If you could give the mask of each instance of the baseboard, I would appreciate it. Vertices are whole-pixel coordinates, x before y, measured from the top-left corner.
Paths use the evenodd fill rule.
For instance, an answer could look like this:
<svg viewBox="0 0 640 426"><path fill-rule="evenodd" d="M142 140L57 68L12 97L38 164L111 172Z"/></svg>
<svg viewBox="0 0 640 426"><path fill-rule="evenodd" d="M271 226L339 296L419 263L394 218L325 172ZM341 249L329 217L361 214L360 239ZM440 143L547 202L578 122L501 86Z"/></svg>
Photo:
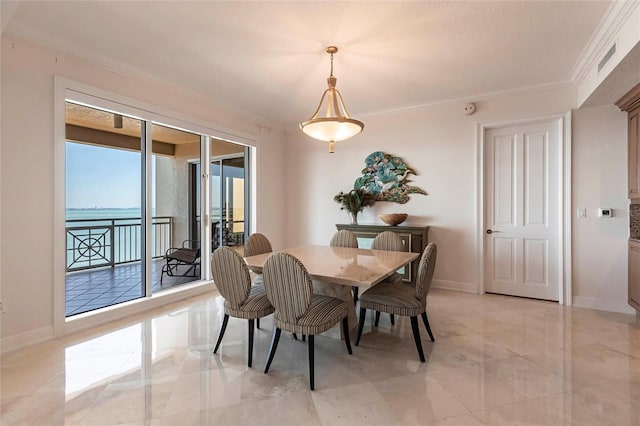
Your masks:
<svg viewBox="0 0 640 426"><path fill-rule="evenodd" d="M623 302L618 300L588 297L578 296L573 296L573 307L584 308L621 313L635 315L635 309L628 305L626 301Z"/></svg>
<svg viewBox="0 0 640 426"><path fill-rule="evenodd" d="M54 330L52 326L49 326L33 330L20 334L1 339L1 349L0 351L2 354L14 351L23 347L34 344L45 342L54 338Z"/></svg>
<svg viewBox="0 0 640 426"><path fill-rule="evenodd" d="M440 289L457 291L476 294L477 292L477 288L476 284L472 283L460 282L434 279L431 284L431 288L435 288Z"/></svg>

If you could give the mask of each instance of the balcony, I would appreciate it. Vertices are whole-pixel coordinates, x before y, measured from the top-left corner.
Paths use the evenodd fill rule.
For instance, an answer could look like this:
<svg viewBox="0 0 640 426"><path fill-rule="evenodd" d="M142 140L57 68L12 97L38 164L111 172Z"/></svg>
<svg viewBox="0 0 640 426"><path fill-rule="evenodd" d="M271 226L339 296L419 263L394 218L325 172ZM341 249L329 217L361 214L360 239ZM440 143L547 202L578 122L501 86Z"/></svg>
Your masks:
<svg viewBox="0 0 640 426"><path fill-rule="evenodd" d="M66 220L66 317L143 297L141 251L142 253L141 218L97 218ZM166 251L173 246L173 219L169 217L152 217L152 292L160 291L161 271ZM162 281L162 290L171 287L193 281L198 278L188 277L171 277L165 276Z"/></svg>

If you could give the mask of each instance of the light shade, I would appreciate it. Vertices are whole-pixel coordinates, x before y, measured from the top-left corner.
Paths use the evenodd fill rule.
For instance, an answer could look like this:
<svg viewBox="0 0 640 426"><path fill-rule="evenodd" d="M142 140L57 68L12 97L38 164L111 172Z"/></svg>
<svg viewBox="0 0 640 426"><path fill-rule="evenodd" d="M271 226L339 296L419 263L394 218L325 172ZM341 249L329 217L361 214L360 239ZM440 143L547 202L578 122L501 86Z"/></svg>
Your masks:
<svg viewBox="0 0 640 426"><path fill-rule="evenodd" d="M361 121L354 119L349 116L340 93L335 87L337 79L333 75L333 54L337 52L337 48L333 46L329 46L326 51L331 54L331 72L329 78L327 79L328 87L323 94L317 109L310 119L304 122L299 125L302 131L306 134L315 139L329 142L329 152L334 153L334 142L344 140L352 137L359 133L363 130L364 125ZM324 116L320 115L320 111L324 111Z"/></svg>

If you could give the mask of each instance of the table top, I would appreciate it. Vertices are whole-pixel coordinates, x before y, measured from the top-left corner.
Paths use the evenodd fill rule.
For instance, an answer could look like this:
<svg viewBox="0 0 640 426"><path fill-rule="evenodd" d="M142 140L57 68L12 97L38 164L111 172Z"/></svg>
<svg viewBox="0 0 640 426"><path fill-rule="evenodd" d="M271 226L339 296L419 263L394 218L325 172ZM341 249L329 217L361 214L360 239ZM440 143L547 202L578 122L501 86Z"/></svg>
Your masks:
<svg viewBox="0 0 640 426"><path fill-rule="evenodd" d="M401 267L408 264L419 256L418 253L372 250L323 246L304 246L282 250L293 255L303 263L313 279L321 280L346 285L367 288L371 287L392 274ZM254 269L260 272L266 260L272 253L259 254L245 258L246 264Z"/></svg>

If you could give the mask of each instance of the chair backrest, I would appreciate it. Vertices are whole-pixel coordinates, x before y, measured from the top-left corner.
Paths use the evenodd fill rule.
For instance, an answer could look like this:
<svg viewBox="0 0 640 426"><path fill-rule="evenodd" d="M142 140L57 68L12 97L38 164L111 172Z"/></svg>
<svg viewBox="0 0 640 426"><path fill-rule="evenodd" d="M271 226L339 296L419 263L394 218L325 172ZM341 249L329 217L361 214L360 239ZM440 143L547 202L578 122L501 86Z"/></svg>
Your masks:
<svg viewBox="0 0 640 426"><path fill-rule="evenodd" d="M356 236L352 231L344 229L345 230L341 230L334 234L330 242L330 246L333 247L358 248L358 242Z"/></svg>
<svg viewBox="0 0 640 426"><path fill-rule="evenodd" d="M311 279L305 267L297 258L290 254L286 253L273 253L266 261L263 268L263 272L264 286L269 300L279 314L282 321L289 323L296 323L298 319L307 311L311 303L312 285Z"/></svg>
<svg viewBox="0 0 640 426"><path fill-rule="evenodd" d="M245 256L252 256L261 254L273 251L270 243L267 237L260 233L255 233L250 235L246 242L245 247Z"/></svg>
<svg viewBox="0 0 640 426"><path fill-rule="evenodd" d="M437 252L437 246L431 242L427 246L421 256L418 268L416 280L416 297L420 300L425 300L431 284L436 264Z"/></svg>
<svg viewBox="0 0 640 426"><path fill-rule="evenodd" d="M271 244L268 239L264 234L259 233L255 233L250 235L245 244L245 257L271 252L273 251ZM259 274L261 273L253 268L249 268L255 273Z"/></svg>
<svg viewBox="0 0 640 426"><path fill-rule="evenodd" d="M230 247L224 246L216 249L213 254L211 260L211 270L214 282L221 295L228 301L232 308L238 309L244 302L250 293L251 279L248 268L241 255Z"/></svg>
<svg viewBox="0 0 640 426"><path fill-rule="evenodd" d="M371 249L375 250L396 251L407 251L404 246L402 240L399 235L393 232L389 231L384 231L375 237L372 244Z"/></svg>

